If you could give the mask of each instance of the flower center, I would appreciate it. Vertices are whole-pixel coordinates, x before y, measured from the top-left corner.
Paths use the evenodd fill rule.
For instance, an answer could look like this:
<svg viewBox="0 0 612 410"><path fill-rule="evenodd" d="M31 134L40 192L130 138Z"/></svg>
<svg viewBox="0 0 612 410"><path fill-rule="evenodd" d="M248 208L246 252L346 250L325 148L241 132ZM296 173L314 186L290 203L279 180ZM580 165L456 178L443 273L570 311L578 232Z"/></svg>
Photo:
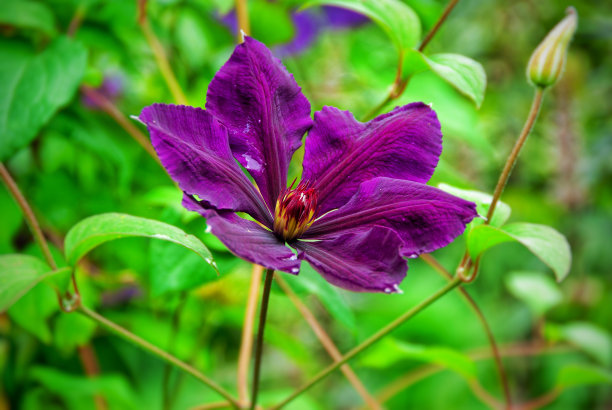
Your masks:
<svg viewBox="0 0 612 410"><path fill-rule="evenodd" d="M276 235L281 239L287 241L291 241L299 237L310 227L313 222L317 204L317 193L314 189L309 187L307 182L302 182L293 190L293 184L280 196L276 203L273 228Z"/></svg>

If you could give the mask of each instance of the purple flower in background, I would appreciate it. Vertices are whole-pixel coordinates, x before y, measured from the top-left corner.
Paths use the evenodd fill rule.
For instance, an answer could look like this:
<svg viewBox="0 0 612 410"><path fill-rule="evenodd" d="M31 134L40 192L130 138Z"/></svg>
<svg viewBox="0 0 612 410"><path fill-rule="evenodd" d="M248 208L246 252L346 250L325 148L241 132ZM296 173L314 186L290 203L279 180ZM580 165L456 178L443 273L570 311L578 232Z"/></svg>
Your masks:
<svg viewBox="0 0 612 410"><path fill-rule="evenodd" d="M124 81L122 76L118 74L107 74L100 85L95 88L101 95L110 101L114 102L121 97L124 87ZM82 99L83 104L87 107L93 109L99 109L100 107L97 101L96 101L86 94L85 94Z"/></svg>
<svg viewBox="0 0 612 410"><path fill-rule="evenodd" d="M139 118L148 127L154 147L162 163L184 192L184 206L203 215L213 233L237 256L270 269L297 274L302 260L306 260L330 283L354 291L396 291L407 270L406 257L413 257L445 246L461 233L476 214L475 205L425 184L432 175L441 152L441 130L435 111L425 104L415 103L397 108L366 123L358 122L350 112L327 106L310 118L310 105L291 75L263 44L247 36L210 83L205 110L187 106L156 104L144 108ZM287 188L287 174L290 159L307 131L302 181ZM239 165L246 169L257 185L252 184ZM238 213L247 213L252 219L241 218Z"/></svg>
<svg viewBox="0 0 612 410"><path fill-rule="evenodd" d="M348 9L334 6L321 6L320 8L310 9L302 11L295 10L291 12L291 18L294 26L295 32L293 39L289 42L278 46L274 48L274 54L280 57L297 55L305 51L314 43L321 32L328 29L333 30L356 27L362 25L370 21L368 17ZM238 29L237 19L235 10L232 10L228 13L218 17L218 20L233 33L237 35Z"/></svg>

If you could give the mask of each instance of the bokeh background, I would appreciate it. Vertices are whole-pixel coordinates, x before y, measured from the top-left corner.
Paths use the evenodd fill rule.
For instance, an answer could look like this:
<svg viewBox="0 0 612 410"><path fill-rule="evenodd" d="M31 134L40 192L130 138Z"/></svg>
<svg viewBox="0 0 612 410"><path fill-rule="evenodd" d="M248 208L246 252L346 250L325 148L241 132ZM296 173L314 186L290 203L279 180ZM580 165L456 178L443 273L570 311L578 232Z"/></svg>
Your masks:
<svg viewBox="0 0 612 410"><path fill-rule="evenodd" d="M551 225L568 237L574 255L570 276L558 285L549 269L519 244L502 244L485 254L478 279L466 288L484 312L502 351L515 403L528 403L552 392L565 366L579 365L603 371L596 383L578 382L543 407L553 409L603 409L612 407L611 371L612 361L612 189L612 6L609 2L520 0L509 2L461 0L426 51L461 53L482 63L489 83L481 109L430 72L415 75L402 96L387 108L415 101L432 102L443 126L444 142L443 158L431 182L490 192L527 114L533 91L523 74L531 52L572 4L578 11L579 23L563 78L546 96L539 119L502 198L512 209L511 220ZM232 391L251 266L232 256L218 240L205 232L205 220L180 208L180 194L165 173L116 119L120 116L142 133L144 129L129 117L153 102L175 102L139 23L136 1L5 0L0 9L0 51L21 49L40 54L67 32L75 39L59 58L71 68L86 59L80 87L62 108L39 126L31 123L32 141L4 162L28 198L55 248L59 248L68 229L84 217L105 212L121 212L168 222L198 236L212 250L222 275L218 276L196 256L175 245L142 239L126 239L100 246L79 266L78 277L84 301L102 314L197 367ZM95 409L95 393L101 393L109 409L184 409L219 400L215 393L78 315L60 313L53 291L40 285L0 316L0 409ZM383 397L385 407L396 409L486 409L480 388L501 400L502 393L482 326L462 296L451 293L350 363L370 392ZM315 110L330 104L354 112L359 119L385 98L395 75L398 54L383 30L366 18L317 7L297 12L304 2L249 0L248 5L252 35L273 49L293 75ZM235 47L235 14L230 0L158 0L147 4L147 19L191 105L204 107L207 85ZM355 294L331 287L309 268L287 280L323 324L342 352L346 351L442 286L445 281L421 260L413 260L400 295ZM331 361L289 299L275 287L267 326L261 400L266 405L281 399ZM364 404L339 371L293 402L290 409L358 409ZM0 186L0 253L39 253L21 213L5 188ZM439 17L446 2L434 0L404 0L417 12L425 33ZM452 272L465 250L463 237L434 255ZM0 59L0 99L9 102L11 61ZM82 364L94 353L99 365L99 378L86 378ZM479 387L465 374L473 365ZM290 173L300 175L299 154ZM92 98L91 89L107 103Z"/></svg>

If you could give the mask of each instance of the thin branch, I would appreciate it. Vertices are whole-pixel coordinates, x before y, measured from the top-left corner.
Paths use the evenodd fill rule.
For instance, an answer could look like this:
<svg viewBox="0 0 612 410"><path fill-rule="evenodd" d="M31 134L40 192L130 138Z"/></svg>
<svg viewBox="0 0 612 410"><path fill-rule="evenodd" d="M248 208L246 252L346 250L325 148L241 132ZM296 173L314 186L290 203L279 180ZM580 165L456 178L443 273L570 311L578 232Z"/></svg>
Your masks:
<svg viewBox="0 0 612 410"><path fill-rule="evenodd" d="M475 301L467 291L465 288L458 288L459 291L475 313L484 329L491 349L502 388L507 408L511 408L511 396L507 376L501 359L496 341L492 331L483 313ZM452 276L431 254L421 254L421 259L429 265L442 276L448 280L452 280Z"/></svg>
<svg viewBox="0 0 612 410"><path fill-rule="evenodd" d="M184 105L188 103L187 99L174 74L163 46L154 33L147 18L146 9L146 0L138 0L139 13L138 22L145 37L153 53L157 65L177 104Z"/></svg>
<svg viewBox="0 0 612 410"><path fill-rule="evenodd" d="M169 363L190 374L223 397L236 409L240 408L240 403L218 384L204 375L199 371L193 367L134 334L86 307L81 305L78 309L79 312L98 323L101 326L123 338L150 352L159 358Z"/></svg>
<svg viewBox="0 0 612 410"><path fill-rule="evenodd" d="M429 297L391 322L360 344L347 353L339 360L331 364L281 402L270 409L279 409L286 405L320 381L329 375L345 363L365 350L372 345L380 340L405 322L419 313L440 298L458 286L462 284L460 279L456 278Z"/></svg>
<svg viewBox="0 0 612 410"><path fill-rule="evenodd" d="M287 295L309 325L321 343L332 359L341 361L342 355L330 337L325 331L314 315L310 310L300 299L291 288L284 279L277 275L275 279L279 286ZM372 395L367 390L358 377L347 363L339 368L370 409L381 409L380 405Z"/></svg>
<svg viewBox="0 0 612 410"><path fill-rule="evenodd" d="M112 101L107 98L95 89L86 85L80 87L81 92L93 101L107 114L137 142L157 163L161 165L161 163L153 147L146 136L114 105Z"/></svg>
<svg viewBox="0 0 612 410"><path fill-rule="evenodd" d="M422 52L433 38L454 8L459 0L451 0L444 9L442 14L438 20L435 24L430 30L424 38L419 47L418 51Z"/></svg>
<svg viewBox="0 0 612 410"><path fill-rule="evenodd" d="M0 176L12 196L19 206L36 242L40 248L45 259L53 271L56 270L57 266L53 258L37 219L32 210L29 204L4 164L0 162Z"/></svg>
<svg viewBox="0 0 612 410"><path fill-rule="evenodd" d="M396 381L384 388L377 396L380 402L383 403L389 400L396 395L410 386L430 376L442 371L447 370L447 368L433 364L422 366L406 374ZM552 346L540 343L530 343L528 344L518 344L503 346L499 349L500 356L505 357L521 357L534 356L542 354L546 354L565 353L572 350L569 346ZM467 353L467 356L476 361L484 360L492 358L492 353L489 346L481 348L479 348ZM520 404L514 404L512 408L522 408Z"/></svg>
<svg viewBox="0 0 612 410"><path fill-rule="evenodd" d="M90 344L86 344L77 347L78 355L80 360L82 364L86 375L90 378L95 378L100 374L98 360L95 352ZM97 410L103 410L108 409L108 405L104 397L100 394L94 394L94 400L95 406Z"/></svg>
<svg viewBox="0 0 612 410"><path fill-rule="evenodd" d="M262 279L264 267L257 265L253 265L248 297L245 311L245 315L238 361L237 376L237 384L239 399L242 403L246 403L249 397L248 386L248 375L253 343L253 332L260 285Z"/></svg>
<svg viewBox="0 0 612 410"><path fill-rule="evenodd" d="M257 404L257 400L259 389L260 374L263 349L263 343L265 327L267 317L268 307L274 271L273 269L266 269L264 284L260 309L258 331L255 346L255 360L253 374L253 383L250 407L251 410L254 410Z"/></svg>

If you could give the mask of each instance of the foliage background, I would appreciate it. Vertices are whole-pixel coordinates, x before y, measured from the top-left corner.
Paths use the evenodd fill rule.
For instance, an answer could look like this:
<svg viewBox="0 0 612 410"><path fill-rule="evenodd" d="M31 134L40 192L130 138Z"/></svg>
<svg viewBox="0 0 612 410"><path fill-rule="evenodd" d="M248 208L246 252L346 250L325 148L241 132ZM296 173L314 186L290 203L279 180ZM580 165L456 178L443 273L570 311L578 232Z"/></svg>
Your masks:
<svg viewBox="0 0 612 410"><path fill-rule="evenodd" d="M511 220L551 225L567 236L574 252L571 274L562 284L552 284L546 267L518 244L504 244L486 253L478 280L467 289L484 312L501 346L547 346L542 354L504 358L515 400L523 403L551 391L563 366L579 363L612 368L612 256L609 236L612 231L612 117L611 4L573 1L580 18L563 80L548 93L539 119L502 198L513 210ZM78 277L85 302L99 312L201 369L232 390L251 266L231 255L218 240L205 232L205 221L181 209L179 195L162 169L107 113L86 103L83 93L78 90L55 115L31 114L17 130L32 142L4 161L36 211L47 237L59 248L68 229L84 217L104 212L122 212L168 222L198 236L212 250L222 275L218 276L198 258L175 245L141 239L125 239L97 248L79 268ZM163 408L163 397L171 397L170 408L183 409L219 399L214 393L129 344L98 329L81 316L60 314L53 292L41 284L0 317L0 408L94 409L93 393L101 391L111 408ZM397 105L417 100L432 102L443 124L444 153L432 182L491 192L506 157L524 121L533 91L525 80L524 69L530 53L571 3L564 1L489 2L462 0L427 50L464 54L482 63L488 78L486 98L479 109L430 72L416 75ZM82 77L75 68L86 57L81 84L98 88L105 79L119 79L121 92L113 100L124 115L138 114L145 104L174 102L137 21L136 1L12 1L0 14L0 49L22 48L42 52L80 15L83 19L73 38L80 45L58 58L68 66L57 70L64 76ZM359 118L384 98L395 76L396 52L385 33L373 23L352 28L321 31L309 49L282 59L316 110L327 104L350 110ZM453 292L351 363L371 393L381 392L391 382L444 356L488 346L481 326L463 299ZM164 0L148 4L148 18L191 105L204 106L207 84L234 48L235 37L218 19L233 7L230 1ZM414 260L402 287L404 295L353 294L333 288L308 269L289 281L324 324L341 351L346 351L440 287L445 281L420 260ZM261 402L271 403L282 398L331 361L284 293L274 288L266 337ZM457 363L458 371L442 370L407 387L385 404L390 408L486 408L460 372L466 369ZM302 2L250 0L252 35L272 47L289 42L296 32L290 14ZM19 210L3 186L0 191L0 253L39 253ZM339 372L300 397L290 408L357 408L363 404ZM612 407L610 384L578 386L563 392L547 409ZM426 32L437 19L446 3L433 0L409 0ZM480 384L493 395L502 397L492 360L473 361ZM90 341L99 360L101 377L92 380L85 378L77 347ZM456 265L465 248L462 238L434 255L450 270ZM447 349L430 357L413 351L435 347ZM53 99L61 93L62 85L44 89ZM44 71L34 71L31 84L43 83ZM0 77L0 89L8 90L8 79ZM0 71L10 69L11 61L2 60ZM300 165L296 160L291 172L299 175ZM34 107L44 107L44 95ZM54 62L42 65L52 72Z"/></svg>

